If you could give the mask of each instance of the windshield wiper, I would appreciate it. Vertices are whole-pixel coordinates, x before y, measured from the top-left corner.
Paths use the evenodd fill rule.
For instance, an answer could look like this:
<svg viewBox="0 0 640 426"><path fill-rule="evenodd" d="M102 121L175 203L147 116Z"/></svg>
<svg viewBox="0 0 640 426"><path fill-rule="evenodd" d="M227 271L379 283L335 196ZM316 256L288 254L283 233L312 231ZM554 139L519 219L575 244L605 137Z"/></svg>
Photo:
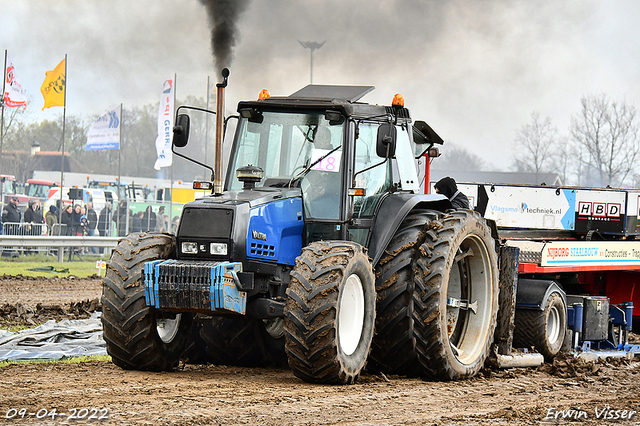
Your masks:
<svg viewBox="0 0 640 426"><path fill-rule="evenodd" d="M291 184L296 180L300 179L301 178L316 165L319 163L331 154L341 148L341 146L339 145L328 152L321 156L309 165L303 170L295 176L291 178L288 185L289 189L291 188Z"/></svg>

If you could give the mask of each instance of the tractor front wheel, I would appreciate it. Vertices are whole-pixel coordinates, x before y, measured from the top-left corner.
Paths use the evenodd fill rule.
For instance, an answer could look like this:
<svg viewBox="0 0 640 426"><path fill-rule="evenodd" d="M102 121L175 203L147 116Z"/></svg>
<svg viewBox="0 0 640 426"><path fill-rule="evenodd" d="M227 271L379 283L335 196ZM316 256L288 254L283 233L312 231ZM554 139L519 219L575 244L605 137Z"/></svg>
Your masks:
<svg viewBox="0 0 640 426"><path fill-rule="evenodd" d="M144 263L153 260L170 258L175 251L175 237L168 234L131 234L121 240L114 249L107 265L106 275L103 282L103 294L101 300L103 307L102 319L103 329L103 337L107 345L107 351L115 364L125 369L160 371L170 370L176 367L186 347L191 332L192 315L185 313L181 314L161 312L145 304Z"/></svg>
<svg viewBox="0 0 640 426"><path fill-rule="evenodd" d="M287 292L288 296L285 309L285 347L289 364L296 376L308 382L338 384L354 383L365 366L373 337L376 301L372 263L365 251L360 245L350 242L338 241L326 242L322 241L313 243L303 249L290 275L291 279Z"/></svg>

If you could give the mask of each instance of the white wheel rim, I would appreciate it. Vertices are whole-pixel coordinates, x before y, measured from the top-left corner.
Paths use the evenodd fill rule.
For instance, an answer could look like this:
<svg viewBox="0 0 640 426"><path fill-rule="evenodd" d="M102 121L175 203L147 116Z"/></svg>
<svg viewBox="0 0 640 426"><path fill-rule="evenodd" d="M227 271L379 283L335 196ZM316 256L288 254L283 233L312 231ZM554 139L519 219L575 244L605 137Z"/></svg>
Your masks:
<svg viewBox="0 0 640 426"><path fill-rule="evenodd" d="M491 268L490 256L487 248L479 237L470 234L460 245L465 250L472 248L473 256L466 257L469 264L469 277L471 285L467 295L469 302L477 303L477 314L468 310L461 335L456 343L449 341L454 355L461 364L466 365L472 364L484 354L492 320L493 309L493 272ZM460 290L460 283L455 281L461 279L456 270L457 266L454 261L449 278L454 280L452 287L453 294L447 293L447 297L456 296ZM455 319L459 321L459 309L447 307L445 322ZM455 326L450 322L446 322L449 339L451 336L450 326Z"/></svg>
<svg viewBox="0 0 640 426"><path fill-rule="evenodd" d="M177 313L174 318L156 318L156 327L157 333L160 338L164 343L171 343L177 334L179 327L181 318L181 314Z"/></svg>
<svg viewBox="0 0 640 426"><path fill-rule="evenodd" d="M338 309L338 323L337 325L339 341L342 352L347 356L353 354L358 346L362 334L364 321L364 294L360 278L357 275L353 274L348 277L341 293Z"/></svg>
<svg viewBox="0 0 640 426"><path fill-rule="evenodd" d="M552 306L549 311L549 314L547 320L547 331L548 341L550 345L554 345L558 341L560 332L560 315L558 310L556 306Z"/></svg>

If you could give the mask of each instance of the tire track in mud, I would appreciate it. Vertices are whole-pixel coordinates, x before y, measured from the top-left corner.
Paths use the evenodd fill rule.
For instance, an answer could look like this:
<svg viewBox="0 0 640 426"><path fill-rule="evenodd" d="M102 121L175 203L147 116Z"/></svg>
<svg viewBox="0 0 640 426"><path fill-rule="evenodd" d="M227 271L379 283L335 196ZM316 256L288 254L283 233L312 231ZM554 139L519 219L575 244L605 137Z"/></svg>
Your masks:
<svg viewBox="0 0 640 426"><path fill-rule="evenodd" d="M325 425L338 424L452 424L538 424L550 407L558 410L580 407L590 413L607 404L614 408L640 411L640 401L636 384L640 376L640 362L630 362L625 365L600 365L599 374L565 378L553 375L543 369L500 371L459 382L430 382L393 376L387 382L380 376L365 374L357 384L350 386L311 385L298 380L290 370L241 368L206 365L186 365L183 370L170 373L153 373L122 370L109 362L91 362L82 364L16 364L0 369L0 394L5 395L0 402L0 424L20 424L3 418L11 407L33 410L56 407L58 412L83 407L107 408L110 413L109 425L168 424L176 425L207 424Z"/></svg>

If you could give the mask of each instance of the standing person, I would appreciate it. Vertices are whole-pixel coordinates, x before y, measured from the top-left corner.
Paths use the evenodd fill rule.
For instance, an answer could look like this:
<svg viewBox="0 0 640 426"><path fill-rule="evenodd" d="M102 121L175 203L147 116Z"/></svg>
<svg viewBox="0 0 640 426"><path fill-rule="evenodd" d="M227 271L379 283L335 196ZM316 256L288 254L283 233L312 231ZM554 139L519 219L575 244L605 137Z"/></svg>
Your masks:
<svg viewBox="0 0 640 426"><path fill-rule="evenodd" d="M155 231L158 232L168 232L168 215L165 214L165 206L160 206L157 214Z"/></svg>
<svg viewBox="0 0 640 426"><path fill-rule="evenodd" d="M127 201L123 200L119 202L116 212L115 211L114 219L117 223L117 236L122 237L127 234Z"/></svg>
<svg viewBox="0 0 640 426"><path fill-rule="evenodd" d="M110 236L111 227L112 213L111 209L112 209L111 203L107 203L103 209L100 213L98 220L97 228L100 236L104 237L105 236Z"/></svg>
<svg viewBox="0 0 640 426"><path fill-rule="evenodd" d="M1 217L3 223L6 228L6 235L15 235L19 234L20 223L22 218L22 214L18 207L19 201L17 197L13 196L8 200L7 204L3 209Z"/></svg>
<svg viewBox="0 0 640 426"><path fill-rule="evenodd" d="M98 218L96 213L93 207L93 203L90 201L86 203L84 208L87 221L87 223L85 227L85 231L87 236L95 236L95 232L97 227L98 222ZM90 249L93 254L97 254L97 251L95 247L91 247Z"/></svg>
<svg viewBox="0 0 640 426"><path fill-rule="evenodd" d="M54 230L55 225L58 224L58 209L55 205L51 205L49 211L46 213L45 218L49 235L59 235L59 231L56 227Z"/></svg>
<svg viewBox="0 0 640 426"><path fill-rule="evenodd" d="M142 231L154 231L156 226L156 214L154 213L151 204L146 209L142 217Z"/></svg>
<svg viewBox="0 0 640 426"><path fill-rule="evenodd" d="M87 215L83 214L80 219L80 225L79 232L81 236L87 236L88 234L88 220Z"/></svg>
<svg viewBox="0 0 640 426"><path fill-rule="evenodd" d="M80 227L80 221L81 217L83 214L81 205L77 204L76 204L73 209L72 213L73 223L72 228L73 226L73 233L69 235L82 235L82 231Z"/></svg>
<svg viewBox="0 0 640 426"><path fill-rule="evenodd" d="M63 208L63 212L61 214L61 223L65 228L62 233L67 236L71 236L75 235L75 230L73 218L73 208L70 203Z"/></svg>
<svg viewBox="0 0 640 426"><path fill-rule="evenodd" d="M133 215L132 220L130 231L133 233L138 233L143 231L143 223L142 221L144 213L145 212L141 211Z"/></svg>
<svg viewBox="0 0 640 426"><path fill-rule="evenodd" d="M470 209L470 205L467 196L458 190L457 185L454 179L450 177L444 177L435 184L435 189L436 193L441 194L447 197L451 202L454 209Z"/></svg>
<svg viewBox="0 0 640 426"><path fill-rule="evenodd" d="M32 235L42 235L42 226L45 222L45 221L41 212L39 202L36 200L29 200L28 204L29 206L25 212L24 217L24 222L28 224L28 230L27 234Z"/></svg>
<svg viewBox="0 0 640 426"><path fill-rule="evenodd" d="M174 234L175 236L177 233L177 232L179 225L179 220L180 220L179 216L174 216L171 224L171 228L170 233Z"/></svg>
<svg viewBox="0 0 640 426"><path fill-rule="evenodd" d="M95 236L95 231L97 227L98 222L98 218L97 214L93 208L92 202L87 202L85 209L86 209L86 214L88 222L87 231L87 236Z"/></svg>

